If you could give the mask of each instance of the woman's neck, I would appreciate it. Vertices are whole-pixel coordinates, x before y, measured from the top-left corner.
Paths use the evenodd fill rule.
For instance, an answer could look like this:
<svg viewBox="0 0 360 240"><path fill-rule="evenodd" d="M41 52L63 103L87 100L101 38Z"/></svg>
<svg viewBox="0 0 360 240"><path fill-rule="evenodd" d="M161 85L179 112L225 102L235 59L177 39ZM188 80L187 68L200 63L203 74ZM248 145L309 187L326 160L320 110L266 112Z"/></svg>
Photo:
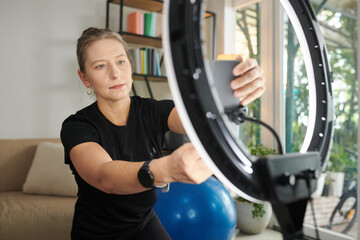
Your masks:
<svg viewBox="0 0 360 240"><path fill-rule="evenodd" d="M99 101L98 99L97 104L100 110L105 117L114 124L118 126L123 126L127 125L131 101L130 97L127 97L123 99L115 102L103 101Z"/></svg>

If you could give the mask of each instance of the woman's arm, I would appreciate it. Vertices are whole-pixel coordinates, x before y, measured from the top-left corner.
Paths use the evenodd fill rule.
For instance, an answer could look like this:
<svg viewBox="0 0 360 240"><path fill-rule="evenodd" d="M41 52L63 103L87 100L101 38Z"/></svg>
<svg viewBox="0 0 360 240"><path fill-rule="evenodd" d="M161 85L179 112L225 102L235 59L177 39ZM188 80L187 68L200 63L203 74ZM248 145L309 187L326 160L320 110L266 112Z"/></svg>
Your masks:
<svg viewBox="0 0 360 240"><path fill-rule="evenodd" d="M168 126L170 130L171 131L180 134L186 134L186 132L183 126L177 111L176 107L174 107L170 114L168 118Z"/></svg>
<svg viewBox="0 0 360 240"><path fill-rule="evenodd" d="M148 190L139 183L137 175L139 170L145 162L131 162L119 160L113 161L104 149L98 144L94 142L88 142L77 145L70 150L70 157L73 164L79 174L87 183L100 190L107 193L120 194L132 194ZM155 185L162 185L167 183L176 182L193 183L197 184L202 182L212 175L212 174L195 150L191 143L185 144L168 156L153 160L150 165L150 170L154 174Z"/></svg>
<svg viewBox="0 0 360 240"><path fill-rule="evenodd" d="M89 184L98 189L107 193L128 194L140 192L145 190L140 184L135 177L137 172L144 162L141 162L113 161L109 154L98 144L94 142L86 142L73 147L70 152L70 158L79 175Z"/></svg>

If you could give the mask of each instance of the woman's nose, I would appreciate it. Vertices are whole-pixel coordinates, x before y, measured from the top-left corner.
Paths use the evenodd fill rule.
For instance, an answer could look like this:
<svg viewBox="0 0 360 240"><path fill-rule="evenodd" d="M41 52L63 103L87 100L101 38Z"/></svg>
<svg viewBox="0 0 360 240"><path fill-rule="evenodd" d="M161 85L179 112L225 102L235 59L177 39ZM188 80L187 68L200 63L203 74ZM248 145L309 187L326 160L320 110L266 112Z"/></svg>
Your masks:
<svg viewBox="0 0 360 240"><path fill-rule="evenodd" d="M119 78L120 74L120 70L118 68L115 64L112 64L110 68L110 72L111 70L110 74L111 78L115 79Z"/></svg>

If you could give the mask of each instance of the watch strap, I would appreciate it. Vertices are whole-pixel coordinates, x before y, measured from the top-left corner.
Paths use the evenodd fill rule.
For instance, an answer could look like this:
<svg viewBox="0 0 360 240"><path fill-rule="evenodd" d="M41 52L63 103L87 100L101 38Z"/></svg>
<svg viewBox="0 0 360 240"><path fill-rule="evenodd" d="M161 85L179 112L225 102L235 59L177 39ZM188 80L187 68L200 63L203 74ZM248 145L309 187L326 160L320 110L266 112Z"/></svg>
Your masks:
<svg viewBox="0 0 360 240"><path fill-rule="evenodd" d="M160 186L155 185L154 184L155 188L160 188L163 193L169 192L170 187L170 183L167 183L167 184Z"/></svg>
<svg viewBox="0 0 360 240"><path fill-rule="evenodd" d="M147 171L149 168L149 166L152 161L153 160L149 160L145 161L142 167L144 170L144 167Z"/></svg>
<svg viewBox="0 0 360 240"><path fill-rule="evenodd" d="M170 186L170 185L168 182L167 184L161 185L155 185L154 183L152 187L155 188L160 188L162 192L169 192ZM147 162L146 160L141 168L144 169L148 170L149 172L149 168L150 164L153 160L147 160Z"/></svg>

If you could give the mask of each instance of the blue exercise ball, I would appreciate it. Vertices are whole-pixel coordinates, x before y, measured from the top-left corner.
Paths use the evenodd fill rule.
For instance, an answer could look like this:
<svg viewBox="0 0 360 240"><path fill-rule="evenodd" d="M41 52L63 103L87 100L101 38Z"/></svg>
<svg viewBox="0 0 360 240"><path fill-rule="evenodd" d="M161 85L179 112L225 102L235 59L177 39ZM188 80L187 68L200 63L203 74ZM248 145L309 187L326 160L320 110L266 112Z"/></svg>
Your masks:
<svg viewBox="0 0 360 240"><path fill-rule="evenodd" d="M230 240L234 234L236 223L236 211L234 203L229 193L220 181L213 177L211 177L203 183L198 185L179 183L171 183L169 193L164 193L157 189L157 200L154 209L165 228L173 240L197 240L201 239L212 240Z"/></svg>

